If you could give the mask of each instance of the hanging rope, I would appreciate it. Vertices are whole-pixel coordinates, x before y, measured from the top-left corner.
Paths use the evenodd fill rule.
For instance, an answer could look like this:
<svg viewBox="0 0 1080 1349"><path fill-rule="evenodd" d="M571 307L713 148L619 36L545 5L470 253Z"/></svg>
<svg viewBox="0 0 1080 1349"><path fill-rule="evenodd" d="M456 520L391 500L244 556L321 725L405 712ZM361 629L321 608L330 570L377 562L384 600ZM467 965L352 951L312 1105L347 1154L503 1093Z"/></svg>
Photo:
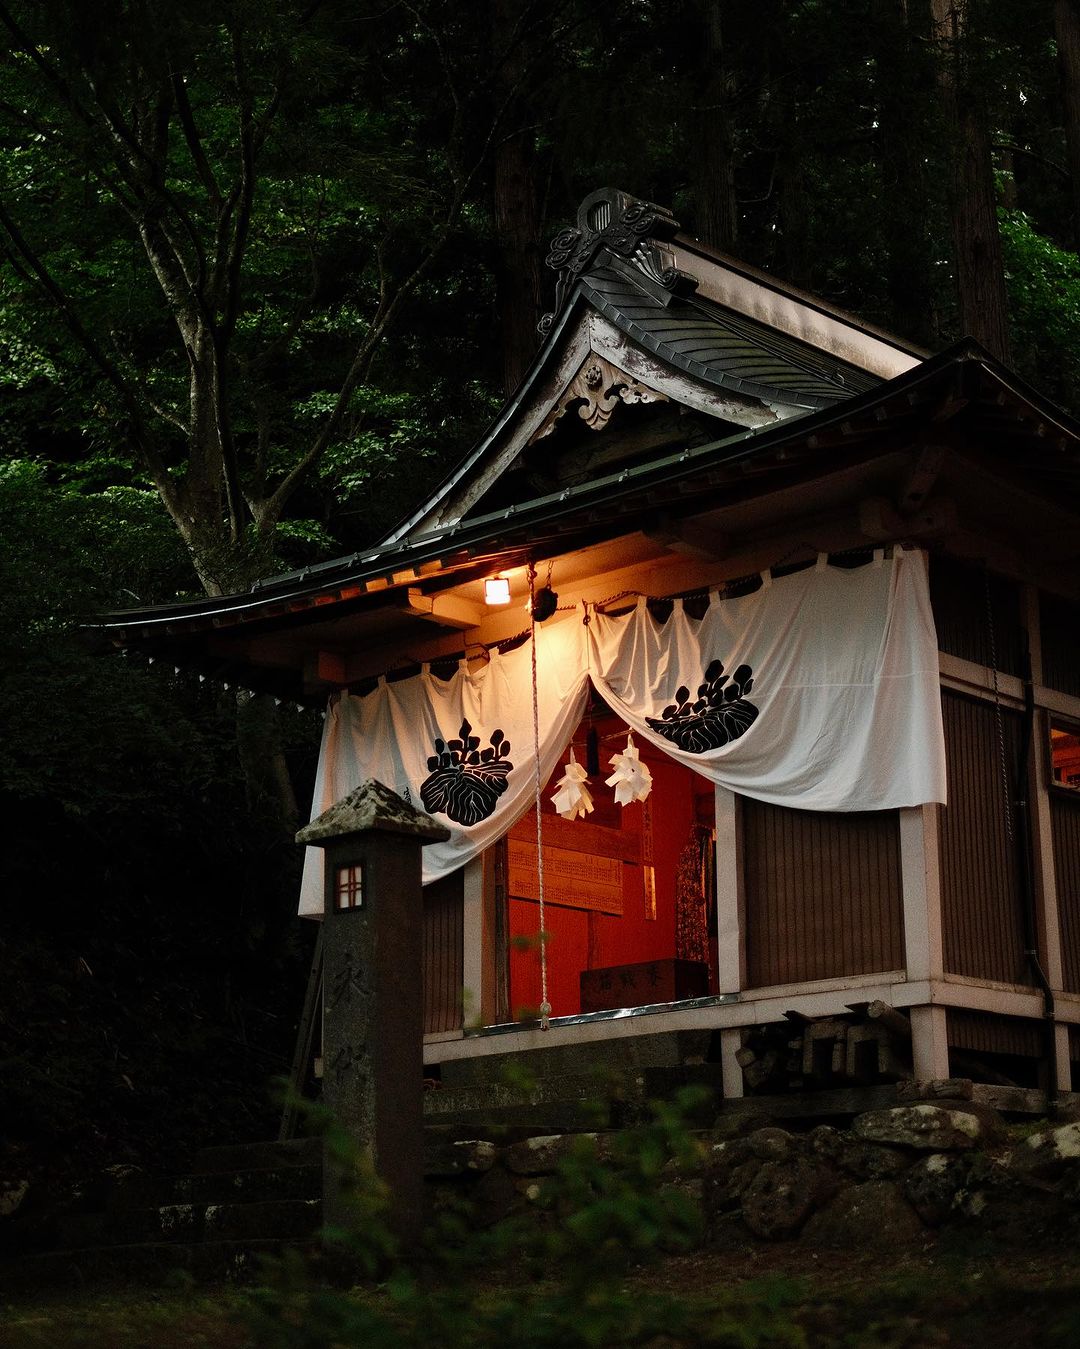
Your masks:
<svg viewBox="0 0 1080 1349"><path fill-rule="evenodd" d="M542 810L541 795L542 789L539 738L538 698L535 607L535 591L536 569L531 562L528 568L531 649L532 707L534 743L534 765L539 917L539 944L541 983L540 1027L543 1032L549 1029L552 1009L548 997L545 914L544 865L542 843Z"/></svg>

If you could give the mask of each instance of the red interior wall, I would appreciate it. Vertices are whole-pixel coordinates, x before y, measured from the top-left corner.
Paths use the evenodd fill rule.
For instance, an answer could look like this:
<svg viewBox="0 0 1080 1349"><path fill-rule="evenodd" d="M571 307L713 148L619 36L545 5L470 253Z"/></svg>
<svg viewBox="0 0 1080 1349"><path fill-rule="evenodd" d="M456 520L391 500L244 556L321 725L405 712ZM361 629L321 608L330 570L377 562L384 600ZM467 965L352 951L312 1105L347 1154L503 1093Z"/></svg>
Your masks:
<svg viewBox="0 0 1080 1349"><path fill-rule="evenodd" d="M711 785L651 747L638 745L640 756L652 772L653 867L655 871L656 919L646 919L642 866L626 865L623 870L623 915L611 915L546 904L548 992L554 1015L570 1015L580 1011L580 972L673 957L675 952L675 877L677 862L695 821L695 793L706 793L711 801ZM534 1014L541 1001L539 956L537 951L538 903L512 897L509 904L511 1009L515 1016ZM610 771L608 760L625 746L626 728L615 719L596 725L601 736L601 775L589 780L595 808L586 821L641 834L644 808L640 802L621 807L614 803L613 790L603 784ZM566 754L543 793L544 816L554 814L550 798L568 758ZM575 751L579 762L585 763L585 730L575 736Z"/></svg>

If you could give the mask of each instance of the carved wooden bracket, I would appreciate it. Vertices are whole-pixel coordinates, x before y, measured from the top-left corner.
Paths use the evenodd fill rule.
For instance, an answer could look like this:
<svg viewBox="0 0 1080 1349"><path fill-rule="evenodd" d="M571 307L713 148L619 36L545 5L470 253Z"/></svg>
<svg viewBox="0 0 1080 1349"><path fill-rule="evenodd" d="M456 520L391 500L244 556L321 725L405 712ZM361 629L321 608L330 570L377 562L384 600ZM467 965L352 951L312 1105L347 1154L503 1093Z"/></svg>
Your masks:
<svg viewBox="0 0 1080 1349"><path fill-rule="evenodd" d="M597 354L590 352L556 406L530 439L530 444L547 436L572 405L578 403L578 414L590 429L597 431L603 430L620 401L627 404L669 401L667 395L651 388L622 371Z"/></svg>

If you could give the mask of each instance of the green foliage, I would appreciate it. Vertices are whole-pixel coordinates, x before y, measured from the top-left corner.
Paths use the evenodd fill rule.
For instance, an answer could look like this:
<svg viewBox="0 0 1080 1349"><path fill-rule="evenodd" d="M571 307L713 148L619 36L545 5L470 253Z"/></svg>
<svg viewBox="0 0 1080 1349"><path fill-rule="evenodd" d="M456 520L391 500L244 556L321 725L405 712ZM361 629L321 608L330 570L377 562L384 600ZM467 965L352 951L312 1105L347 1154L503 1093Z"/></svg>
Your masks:
<svg viewBox="0 0 1080 1349"><path fill-rule="evenodd" d="M697 1091L689 1091L673 1104L655 1104L649 1123L616 1136L611 1154L601 1155L592 1139L582 1138L540 1188L535 1209L482 1231L467 1205L440 1211L421 1263L394 1262L385 1227L386 1196L360 1183L358 1222L342 1243L362 1275L382 1274L380 1286L344 1291L318 1283L296 1253L275 1267L271 1283L254 1296L250 1324L258 1349L324 1349L328 1346L400 1349L438 1344L447 1349L628 1349L637 1345L715 1346L719 1349L799 1349L806 1341L787 1311L793 1289L777 1284L743 1293L733 1290L707 1297L680 1297L629 1286L633 1270L666 1252L685 1251L701 1240L702 1226L699 1206L669 1179L672 1166L694 1154L694 1143L685 1126L685 1112L696 1104Z"/></svg>
<svg viewBox="0 0 1080 1349"><path fill-rule="evenodd" d="M0 218L7 265L0 267L0 346L7 385L22 395L6 429L9 448L21 454L45 428L58 438L57 459L110 465L109 483L155 488L184 538L204 585L243 588L258 573L375 541L402 513L417 476L439 472L485 415L461 369L471 341L459 318L486 280L470 259L472 227L456 182L484 157L430 94L451 97L437 44L454 34L456 63L473 30L437 1L390 11L382 23L360 23L345 0L311 6L295 0L225 6L112 0L89 11L76 0L16 0L0 18ZM276 548L240 542L246 522L275 539ZM454 265L440 270L431 264L449 238L456 244ZM277 530L285 509L310 525ZM227 497L230 474L240 490Z"/></svg>
<svg viewBox="0 0 1080 1349"><path fill-rule="evenodd" d="M1028 215L1018 210L1001 210L998 214L1006 265L1017 363L1039 388L1067 404L1075 404L1080 393L1080 259L1075 252L1063 248L1037 230Z"/></svg>

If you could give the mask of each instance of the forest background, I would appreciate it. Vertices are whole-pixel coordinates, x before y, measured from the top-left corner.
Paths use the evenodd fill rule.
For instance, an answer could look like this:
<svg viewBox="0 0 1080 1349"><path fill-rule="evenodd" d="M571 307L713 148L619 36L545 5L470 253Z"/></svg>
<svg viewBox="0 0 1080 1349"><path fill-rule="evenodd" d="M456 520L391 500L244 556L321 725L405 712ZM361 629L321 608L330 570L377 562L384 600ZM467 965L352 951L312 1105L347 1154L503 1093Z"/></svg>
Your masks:
<svg viewBox="0 0 1080 1349"><path fill-rule="evenodd" d="M299 857L290 835L311 793L319 714L275 706L158 666L89 652L78 625L95 612L247 587L256 577L368 546L395 524L416 491L465 452L526 368L554 290L544 247L590 190L608 184L670 207L687 232L932 350L969 333L1073 412L1080 401L1080 12L1075 0L574 0L116 0L0 0L0 812L5 840L0 877L0 1177L79 1172L106 1162L168 1162L202 1143L271 1136L276 1118L272 1080L287 1069L314 935L294 917Z"/></svg>

